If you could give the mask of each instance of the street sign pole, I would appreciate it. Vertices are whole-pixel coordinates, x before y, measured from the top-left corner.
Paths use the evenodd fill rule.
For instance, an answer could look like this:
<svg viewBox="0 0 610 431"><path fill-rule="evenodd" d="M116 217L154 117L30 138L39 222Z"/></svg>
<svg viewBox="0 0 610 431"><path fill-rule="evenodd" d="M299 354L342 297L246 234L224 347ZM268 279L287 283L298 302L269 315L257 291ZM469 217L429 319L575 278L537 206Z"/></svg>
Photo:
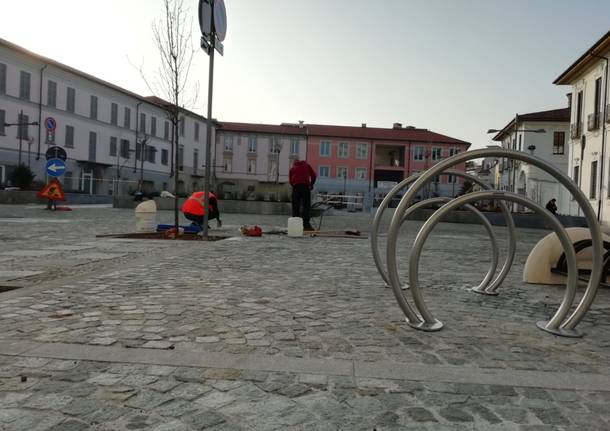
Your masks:
<svg viewBox="0 0 610 431"><path fill-rule="evenodd" d="M204 185L204 190L207 194L204 198L204 210L203 231L202 233L204 238L208 238L209 204L210 188L211 168L211 150L212 128L213 124L212 119L212 106L213 84L214 57L215 47L215 37L213 33L210 39L209 62L208 97L207 115L206 138L206 159Z"/></svg>

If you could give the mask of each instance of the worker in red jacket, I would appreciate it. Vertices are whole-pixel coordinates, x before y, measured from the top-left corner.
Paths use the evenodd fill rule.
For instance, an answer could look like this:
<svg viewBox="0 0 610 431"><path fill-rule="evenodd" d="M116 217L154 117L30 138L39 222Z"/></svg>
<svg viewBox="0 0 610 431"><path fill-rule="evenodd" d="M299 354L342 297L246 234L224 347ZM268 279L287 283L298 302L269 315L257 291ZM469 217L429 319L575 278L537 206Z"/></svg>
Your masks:
<svg viewBox="0 0 610 431"><path fill-rule="evenodd" d="M199 191L192 194L183 204L181 210L186 218L191 221L196 225L202 227L204 219L204 196L209 194L203 191ZM218 227L222 227L218 206L218 200L216 196L213 192L210 192L208 205L209 211L208 220L216 219Z"/></svg>
<svg viewBox="0 0 610 431"><path fill-rule="evenodd" d="M310 213L311 197L310 192L313 188L317 177L315 172L309 164L305 161L296 159L293 164L289 172L289 181L292 187L292 217L299 217L300 209L302 204L303 210L303 222L304 230L314 230L310 223Z"/></svg>

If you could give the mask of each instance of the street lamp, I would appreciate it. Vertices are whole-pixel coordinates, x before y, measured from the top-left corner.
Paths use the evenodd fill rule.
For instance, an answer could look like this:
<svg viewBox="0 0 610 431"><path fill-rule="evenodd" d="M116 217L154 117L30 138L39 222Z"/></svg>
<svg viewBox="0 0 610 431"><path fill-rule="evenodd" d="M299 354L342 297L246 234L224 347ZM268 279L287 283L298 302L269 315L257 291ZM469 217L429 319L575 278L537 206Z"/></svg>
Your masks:
<svg viewBox="0 0 610 431"><path fill-rule="evenodd" d="M513 130L514 134L514 140L515 144L513 149L516 149L517 135L519 132L528 133L546 133L546 130L542 128L536 129L518 129L519 115L516 113L514 121L514 126ZM509 168L509 173L508 180L509 184L509 188L514 194L516 189L515 184L516 180L515 175L516 177L515 163L512 159ZM503 131L506 129L488 129L487 133L498 133ZM514 203L515 202L511 203L512 211L514 211ZM533 146L535 150L535 146L530 145L528 149L533 152L530 148ZM511 176L512 178L512 185L511 182Z"/></svg>
<svg viewBox="0 0 610 431"><path fill-rule="evenodd" d="M21 110L18 119L18 123L4 123L4 127L19 126L18 133L19 146L18 159L18 165L21 165L22 144L24 127L33 126L37 126L40 124L37 122L22 122L23 114L23 110ZM29 156L29 151L28 154ZM28 165L29 167L29 162Z"/></svg>

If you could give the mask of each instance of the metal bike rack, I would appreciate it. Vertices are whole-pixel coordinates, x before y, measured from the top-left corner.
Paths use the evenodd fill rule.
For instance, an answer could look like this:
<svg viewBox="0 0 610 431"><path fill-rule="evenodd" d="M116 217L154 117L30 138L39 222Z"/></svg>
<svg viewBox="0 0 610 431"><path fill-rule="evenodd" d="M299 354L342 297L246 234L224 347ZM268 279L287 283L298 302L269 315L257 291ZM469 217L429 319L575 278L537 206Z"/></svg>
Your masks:
<svg viewBox="0 0 610 431"><path fill-rule="evenodd" d="M496 278L492 281L490 277L486 277L480 285L473 288L472 290L477 293L489 295L497 295L497 289L501 284L507 275L512 265L516 250L516 242L515 225L509 210L503 202L500 202L500 208L505 220L508 229L509 247L507 256L504 264ZM383 215L389 204L396 195L402 190L406 188L420 177L422 173L418 173L407 178L394 187L385 197L378 208L374 217L371 230L371 244L374 261L378 271L383 279L386 283L386 287L390 287L390 281L381 261L378 244L379 229ZM447 170L440 175L453 175L469 180L485 189L490 189L490 186L486 184L477 177L459 171ZM405 212L402 222L406 220L409 214L418 208L434 202L430 199L416 203ZM493 257L499 253L496 245L493 245ZM489 229L492 245L497 242ZM491 275L495 274L497 263L492 262L493 272ZM401 289L408 289L408 284L403 284ZM442 198L445 200L450 198Z"/></svg>
<svg viewBox="0 0 610 431"><path fill-rule="evenodd" d="M557 311L549 321L536 323L539 328L556 335L573 337L582 335L574 329L589 309L595 297L601 276L603 249L601 231L594 212L586 197L574 182L557 168L543 160L522 152L500 148L487 148L458 154L444 160L426 171L413 181L411 186L401 200L394 214L389 228L386 252L387 266L387 280L391 286L398 303L410 325L420 330L435 331L442 328L443 324L434 318L427 308L419 289L417 269L423 245L432 228L447 212L464 205L483 199L503 200L520 203L546 218L558 236L566 254L568 273L567 288L563 299ZM493 157L513 159L529 163L547 172L568 189L575 201L579 204L588 223L592 239L592 265L591 276L584 294L570 315L575 298L578 275L574 250L563 226L542 207L526 197L512 193L497 191L484 191L471 193L455 199L446 204L433 214L422 227L417 237L411 253L409 271L409 282L416 312L407 301L401 290L397 264L396 251L399 230L411 202L421 188L434 177L442 174L451 167L470 160L485 157ZM377 247L376 237L380 221L380 214L376 214L374 222L375 234L373 253L376 265L380 267L375 251ZM406 185L407 179L399 184L393 191ZM384 273L380 270L383 278Z"/></svg>

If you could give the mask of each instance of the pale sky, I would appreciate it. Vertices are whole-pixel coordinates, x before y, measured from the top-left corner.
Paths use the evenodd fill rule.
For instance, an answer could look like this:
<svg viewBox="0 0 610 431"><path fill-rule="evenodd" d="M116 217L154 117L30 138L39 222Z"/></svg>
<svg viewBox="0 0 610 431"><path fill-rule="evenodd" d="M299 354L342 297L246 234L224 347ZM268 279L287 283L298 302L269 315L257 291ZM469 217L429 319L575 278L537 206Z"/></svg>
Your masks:
<svg viewBox="0 0 610 431"><path fill-rule="evenodd" d="M225 0L228 26L224 57L216 56L213 117L218 120L276 124L301 120L311 123L389 127L395 122L426 128L473 143L473 149L492 143L486 129L503 127L515 114L566 107L568 87L553 86L552 81L610 29L610 0ZM152 73L159 59L152 40L151 23L162 14L162 0L0 0L0 37L142 95L150 93L134 64L141 64ZM199 99L194 111L206 116L208 57L199 50L190 76L200 82ZM197 0L186 1L193 13L193 44L198 46Z"/></svg>

